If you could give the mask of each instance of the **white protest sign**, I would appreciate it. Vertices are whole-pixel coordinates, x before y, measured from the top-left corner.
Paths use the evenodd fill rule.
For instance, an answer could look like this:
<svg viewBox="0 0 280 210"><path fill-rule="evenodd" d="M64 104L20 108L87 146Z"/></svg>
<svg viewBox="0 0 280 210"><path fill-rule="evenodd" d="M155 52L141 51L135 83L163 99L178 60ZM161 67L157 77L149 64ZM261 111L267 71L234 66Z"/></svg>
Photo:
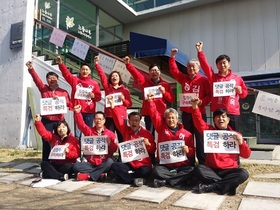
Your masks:
<svg viewBox="0 0 280 210"><path fill-rule="evenodd" d="M62 31L56 28L53 28L53 29L49 42L50 42L60 47L62 47L66 37L66 33L65 33Z"/></svg>
<svg viewBox="0 0 280 210"><path fill-rule="evenodd" d="M280 120L280 96L278 95L273 94L261 91L259 91L253 108L252 112L258 114L268 117L278 120Z"/></svg>
<svg viewBox="0 0 280 210"><path fill-rule="evenodd" d="M49 159L64 160L66 158L66 154L65 149L66 149L66 145L55 145L51 150L51 151L49 155Z"/></svg>
<svg viewBox="0 0 280 210"><path fill-rule="evenodd" d="M70 52L76 56L82 59L83 60L85 60L89 47L90 46L80 40L76 38L75 39L75 40L73 44L72 48Z"/></svg>
<svg viewBox="0 0 280 210"><path fill-rule="evenodd" d="M99 60L98 62L102 68L103 70L106 74L110 74L111 73L115 63L116 59L112 58L101 53L99 53L98 58L99 56Z"/></svg>
<svg viewBox="0 0 280 210"><path fill-rule="evenodd" d="M114 71L118 71L120 74L123 82L127 84L129 83L131 75L126 68L126 65L124 63L117 60L116 60L115 64L113 68Z"/></svg>
<svg viewBox="0 0 280 210"><path fill-rule="evenodd" d="M123 142L118 144L119 149L121 156L121 158L123 163L130 162L136 160L140 160L140 159L148 157L149 155L143 140L145 138L139 138L135 139Z"/></svg>
<svg viewBox="0 0 280 210"><path fill-rule="evenodd" d="M150 86L152 87L148 87L144 88L144 93L145 99L147 99L147 95L151 93L153 93L155 99L156 98L162 98L163 96L161 91L159 90L160 86Z"/></svg>
<svg viewBox="0 0 280 210"><path fill-rule="evenodd" d="M58 97L56 98L41 98L40 101L40 111L41 115L47 115L60 114L67 113L67 109L66 98L64 97Z"/></svg>
<svg viewBox="0 0 280 210"><path fill-rule="evenodd" d="M81 140L81 150L82 150L84 155L103 155L108 154L108 144L106 138L108 137L105 135L101 136L83 136Z"/></svg>
<svg viewBox="0 0 280 210"><path fill-rule="evenodd" d="M233 134L234 136L235 132L223 130L205 130L204 133L204 152L207 153L220 153L235 154L239 154L239 145L237 141L238 140L235 140Z"/></svg>
<svg viewBox="0 0 280 210"><path fill-rule="evenodd" d="M113 93L115 94L111 94L106 96L106 101L105 99L106 103L106 107L110 107L109 98L112 97L114 98L114 106L118 106L123 105L123 102L120 97L122 94L123 93Z"/></svg>
<svg viewBox="0 0 280 210"><path fill-rule="evenodd" d="M230 96L235 96L236 92L234 88L236 83L233 79L232 81L216 82L213 83L213 97Z"/></svg>
<svg viewBox="0 0 280 210"><path fill-rule="evenodd" d="M192 106L191 101L192 98L196 98L198 94L196 93L181 93L179 94L180 102L180 107L190 107Z"/></svg>
<svg viewBox="0 0 280 210"><path fill-rule="evenodd" d="M91 98L89 97L89 93L93 91L92 90L91 88L79 87L77 87L74 97L76 99L86 100L90 100Z"/></svg>
<svg viewBox="0 0 280 210"><path fill-rule="evenodd" d="M186 143L182 140L173 140L171 141L167 141L158 143L158 149L160 164L168 164L172 163L181 162L187 160L187 157L185 153L182 148L185 144Z"/></svg>

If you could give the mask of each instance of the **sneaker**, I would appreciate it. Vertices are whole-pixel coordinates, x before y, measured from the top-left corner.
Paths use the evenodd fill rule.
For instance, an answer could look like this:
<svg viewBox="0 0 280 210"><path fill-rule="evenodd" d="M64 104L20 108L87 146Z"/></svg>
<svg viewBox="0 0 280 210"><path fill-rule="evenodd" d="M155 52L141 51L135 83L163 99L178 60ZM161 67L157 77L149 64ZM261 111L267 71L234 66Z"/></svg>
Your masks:
<svg viewBox="0 0 280 210"><path fill-rule="evenodd" d="M139 187L143 186L144 182L144 179L142 178L135 178L134 181L134 185L138 187Z"/></svg>
<svg viewBox="0 0 280 210"><path fill-rule="evenodd" d="M65 181L69 179L69 175L68 174L64 174L64 177L63 177Z"/></svg>
<svg viewBox="0 0 280 210"><path fill-rule="evenodd" d="M79 172L77 175L76 179L79 181L85 181L90 179L90 178L89 174L85 173L83 173Z"/></svg>
<svg viewBox="0 0 280 210"><path fill-rule="evenodd" d="M154 187L157 188L161 187L166 185L166 180L154 179Z"/></svg>
<svg viewBox="0 0 280 210"><path fill-rule="evenodd" d="M43 172L42 170L39 174L39 177L42 178L43 178Z"/></svg>
<svg viewBox="0 0 280 210"><path fill-rule="evenodd" d="M98 181L103 182L105 181L107 177L107 173L102 173L99 178Z"/></svg>
<svg viewBox="0 0 280 210"><path fill-rule="evenodd" d="M215 188L213 184L204 184L200 183L198 187L198 192L201 193L214 192Z"/></svg>

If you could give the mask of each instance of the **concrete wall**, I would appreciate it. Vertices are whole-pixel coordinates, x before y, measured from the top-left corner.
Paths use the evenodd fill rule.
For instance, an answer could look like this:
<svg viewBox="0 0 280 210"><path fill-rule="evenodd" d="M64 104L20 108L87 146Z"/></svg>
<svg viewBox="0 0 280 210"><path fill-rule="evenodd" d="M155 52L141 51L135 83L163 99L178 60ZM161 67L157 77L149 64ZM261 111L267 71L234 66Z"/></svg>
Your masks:
<svg viewBox="0 0 280 210"><path fill-rule="evenodd" d="M32 30L34 1L30 0L25 0L19 1L15 0L5 1L2 0L0 6L1 19L0 24L1 33L0 34L0 92L1 90L0 99L0 147L15 147L19 145L22 139L24 131L25 118L26 112L26 95L27 97L26 87L30 84L30 80L26 79L26 74L24 74L25 61L31 58L32 42ZM11 50L9 46L10 42L10 32L11 24L17 23L23 21L23 45L22 49L15 50Z"/></svg>
<svg viewBox="0 0 280 210"><path fill-rule="evenodd" d="M187 54L190 58L196 58L197 55L195 47L195 43L200 40L204 42L204 50L211 65L216 69L214 61L219 54L227 54L232 58L231 67L234 72L238 72L241 76L246 75L266 74L272 72L279 72L280 56L279 50L280 34L280 0L225 0L219 2L174 13L130 24L125 26L125 36L124 40L129 39L129 33L130 31L168 39L183 52Z"/></svg>

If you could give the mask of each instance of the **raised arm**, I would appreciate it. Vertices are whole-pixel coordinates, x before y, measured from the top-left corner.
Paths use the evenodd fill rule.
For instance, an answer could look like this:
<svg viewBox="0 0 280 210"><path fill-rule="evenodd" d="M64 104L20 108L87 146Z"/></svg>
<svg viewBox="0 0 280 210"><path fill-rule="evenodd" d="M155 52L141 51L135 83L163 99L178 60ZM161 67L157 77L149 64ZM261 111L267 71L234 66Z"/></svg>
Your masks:
<svg viewBox="0 0 280 210"><path fill-rule="evenodd" d="M145 82L145 77L130 63L130 59L127 55L124 59L123 57L123 60L126 65L127 70L129 71L134 79L138 84L143 85Z"/></svg>
<svg viewBox="0 0 280 210"><path fill-rule="evenodd" d="M90 136L91 134L91 128L87 125L85 123L82 116L81 111L81 105L76 105L74 108L74 118L76 123L78 127L85 136Z"/></svg>
<svg viewBox="0 0 280 210"><path fill-rule="evenodd" d="M175 56L178 52L178 49L177 48L173 48L171 51L169 61L169 68L170 72L175 79L180 83L184 81L184 77L185 77L183 73L179 71L176 61Z"/></svg>
<svg viewBox="0 0 280 210"><path fill-rule="evenodd" d="M70 72L62 61L62 58L59 56L57 56L56 60L59 66L59 70L61 71L62 75L67 82L72 86L73 85L73 81L75 77L76 76L73 76L71 72Z"/></svg>
<svg viewBox="0 0 280 210"><path fill-rule="evenodd" d="M28 61L26 64L26 65L31 76L35 84L39 90L41 93L41 91L45 86L45 85L40 78L36 72L33 66L31 61Z"/></svg>
<svg viewBox="0 0 280 210"><path fill-rule="evenodd" d="M99 56L95 56L94 59L94 61L95 67L99 75L101 83L104 89L107 89L108 87L108 81L107 77L102 68L99 64Z"/></svg>

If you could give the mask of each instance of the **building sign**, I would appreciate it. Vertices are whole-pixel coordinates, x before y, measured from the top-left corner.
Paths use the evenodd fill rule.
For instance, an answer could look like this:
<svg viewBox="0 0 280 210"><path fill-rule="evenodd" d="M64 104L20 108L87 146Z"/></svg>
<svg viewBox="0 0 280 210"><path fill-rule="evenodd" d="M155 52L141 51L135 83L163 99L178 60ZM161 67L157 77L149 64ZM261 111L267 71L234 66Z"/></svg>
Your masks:
<svg viewBox="0 0 280 210"><path fill-rule="evenodd" d="M22 43L23 29L23 22L18 22L20 23L16 23L11 25L10 44L10 49L18 49L22 47Z"/></svg>

